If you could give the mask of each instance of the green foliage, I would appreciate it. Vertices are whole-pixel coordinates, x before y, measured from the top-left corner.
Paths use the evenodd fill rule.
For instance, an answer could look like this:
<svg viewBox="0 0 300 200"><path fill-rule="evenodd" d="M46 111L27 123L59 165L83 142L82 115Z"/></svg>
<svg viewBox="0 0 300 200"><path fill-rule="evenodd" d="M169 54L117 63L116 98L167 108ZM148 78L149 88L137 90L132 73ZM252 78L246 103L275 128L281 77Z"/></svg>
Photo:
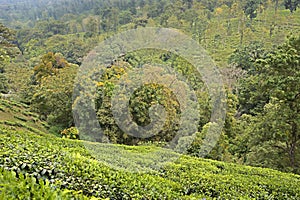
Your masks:
<svg viewBox="0 0 300 200"><path fill-rule="evenodd" d="M267 51L261 43L257 42L253 42L248 45L236 50L229 58L229 63L245 71L246 76L239 80L238 90L238 94L239 106L238 104L239 113L242 114L246 113L249 114L253 114L258 113L262 111L264 106L269 100L269 90L265 89L258 92L256 91L260 89L262 83L257 80L262 80L262 74L261 76L262 67L255 61L266 58Z"/></svg>
<svg viewBox="0 0 300 200"><path fill-rule="evenodd" d="M264 2L261 0L247 0L246 2L245 0L245 5L243 6L243 10L246 16L250 16L249 17L251 20L257 17L257 13L259 6Z"/></svg>
<svg viewBox="0 0 300 200"><path fill-rule="evenodd" d="M300 1L298 0L284 0L284 4L285 8L290 10L291 14L292 13L297 10L297 9L300 5Z"/></svg>
<svg viewBox="0 0 300 200"><path fill-rule="evenodd" d="M9 88L8 84L8 81L6 77L3 73L0 73L0 93L8 93L8 86Z"/></svg>
<svg viewBox="0 0 300 200"><path fill-rule="evenodd" d="M11 100L0 99L0 122L1 126L9 127L13 130L24 130L33 132L38 134L42 134L46 132L49 127L47 123L42 121L38 119L38 115L29 111L29 106L25 104L15 102Z"/></svg>
<svg viewBox="0 0 300 200"><path fill-rule="evenodd" d="M165 88L161 85L157 84L148 84L150 85L145 85L141 88L135 91L132 98L130 102L129 101L130 110L133 116L133 119L138 125L143 126L150 124L149 110L152 105L159 104L163 106L167 113L167 120L165 123L163 131L151 138L154 141L169 141L173 139L178 128L180 109L179 103L173 93L169 89Z"/></svg>
<svg viewBox="0 0 300 200"><path fill-rule="evenodd" d="M15 32L5 26L1 23L0 24L0 38L1 38L0 42L0 46L1 48L6 47L13 47L16 46L12 43L15 42L16 38L15 37Z"/></svg>
<svg viewBox="0 0 300 200"><path fill-rule="evenodd" d="M247 71L248 74L255 74L257 73L256 60L265 58L266 54L266 51L262 43L258 42L251 42L250 44L242 47L234 51L232 55L229 58L229 63L232 64L237 67Z"/></svg>
<svg viewBox="0 0 300 200"><path fill-rule="evenodd" d="M240 104L239 105L239 112L242 114L247 113L245 114L250 114L254 115L259 113L263 111L264 106L269 102L270 96L270 92L271 91L266 88L262 89L261 86L262 86L262 82L266 81L262 75L249 75L249 76L245 78L240 81L239 93L238 96Z"/></svg>
<svg viewBox="0 0 300 200"><path fill-rule="evenodd" d="M0 170L0 178L1 190L0 188L1 193L0 198L8 200L23 199L21 200L28 199L47 199L51 200L66 199L89 199L83 195L79 195L74 192L66 190L58 190L50 186L48 181L36 180L35 178L25 175L21 174L17 174L17 177L15 172L11 172L1 169Z"/></svg>
<svg viewBox="0 0 300 200"><path fill-rule="evenodd" d="M5 72L6 70L6 65L8 65L9 61L16 56L16 49L14 48L15 46L14 44L16 40L15 33L14 31L8 28L1 23L0 24L0 93L8 93L9 91L9 86L8 79Z"/></svg>
<svg viewBox="0 0 300 200"><path fill-rule="evenodd" d="M39 83L41 82L43 78L47 78L46 77L55 75L58 71L58 69L64 68L65 67L69 67L69 63L59 54L55 54L51 52L48 53L42 56L40 64L34 67L34 82Z"/></svg>
<svg viewBox="0 0 300 200"><path fill-rule="evenodd" d="M32 109L38 113L41 117L52 125L60 125L63 127L69 127L73 124L72 109L72 97L74 80L76 75L78 66L69 63L65 60L58 54L48 53L42 59L41 64L35 67L35 72L34 79L38 84L33 86L33 95L31 101L31 105Z"/></svg>
<svg viewBox="0 0 300 200"><path fill-rule="evenodd" d="M145 173L134 173L112 169L105 165L103 160L95 160L83 146L84 142L71 140L60 139L49 135L39 136L31 133L7 131L2 128L0 140L2 146L0 150L0 163L4 176L12 177L8 171L14 171L20 179L10 178L13 184L5 184L5 188L20 188L7 190L20 191L26 199L31 195L57 195L76 194L103 198L120 199L199 199L203 198L210 199L216 198L233 199L237 198L244 199L269 199L275 197L279 199L299 199L299 176L266 169L249 167L183 156L173 163L168 164L157 171ZM120 146L126 151L142 152L148 153L159 149L151 147L138 147ZM108 144L99 144L93 143L94 149L98 149L107 156L115 156ZM128 163L139 161L139 157L133 158ZM22 179L23 174L27 174L25 180ZM58 192L66 189L70 192ZM149 158L155 160L155 156ZM57 188L54 192L51 188Z"/></svg>
<svg viewBox="0 0 300 200"><path fill-rule="evenodd" d="M79 139L79 132L77 128L75 127L70 127L72 128L65 129L62 131L61 132L62 138L75 139Z"/></svg>
<svg viewBox="0 0 300 200"><path fill-rule="evenodd" d="M256 103L255 107L259 107L259 112L256 112L257 116L253 118L251 125L246 131L250 135L248 159L246 163L264 167L268 166L285 171L291 171L295 173L299 173L299 166L300 152L298 147L300 142L299 138L299 100L300 76L299 72L300 54L300 37L290 37L288 41L269 54L266 58L257 60L260 66L259 74L247 78L255 87L248 83L245 88L250 91L248 101ZM262 96L265 100L262 104L260 100Z"/></svg>
<svg viewBox="0 0 300 200"><path fill-rule="evenodd" d="M0 24L0 92L22 92L21 101L31 104L31 111L24 105L17 104L0 99L0 126L16 131L29 131L41 135L49 128L59 136L61 131L74 125L71 111L72 107L72 90L77 67L69 63L81 64L83 57L100 41L114 33L134 28L156 26L176 28L192 37L204 47L221 68L226 67L228 58L231 65L245 71L246 75L228 93L228 107L224 129L217 144L207 158L278 169L282 171L299 173L299 78L299 39L293 38L277 50L272 47L282 43L290 31L297 36L300 32L299 23L299 0L265 1L254 0L246 1L227 0L175 1L160 0L126 1L113 1L108 4L100 0L92 1L75 0L63 3L57 0L46 3L42 1L29 1L13 6L0 6L0 19L17 30L17 42L13 31ZM135 121L141 125L149 124L149 104L161 104L166 108L169 118L161 132L148 140L137 140L123 132L116 124L111 112L110 98L121 76L126 75L128 68L137 68L149 63L169 64L181 75L185 76L198 96L200 119L197 136L189 150L192 155L198 156L209 127L214 127L214 123L208 123L210 114L209 96L200 76L188 62L176 55L161 51L149 50L126 54L124 67L113 66L107 70L104 78L98 83L96 104L99 121L110 140L116 143L162 145L172 137L178 128L178 103L171 92L163 87L152 84L137 89L130 102L130 110ZM272 198L287 199L278 190L287 190L279 184L288 181L275 181L273 186L268 182L254 180L254 185L244 180L250 177L233 179L229 173L225 175L228 180L215 174L194 178L197 175L177 172L178 176L193 176L189 181L178 181L172 186L157 177L148 178L156 186L152 195L150 185L147 189L148 197L141 188L140 183L147 184L138 178L137 185L123 186L135 180L135 176L118 181L106 182L97 195L104 197L118 198L123 195L128 198L176 198L198 199L208 197L233 199L243 193L243 199L248 198L262 199ZM66 176L71 180L59 179L66 182L66 187L77 190L82 186L86 189L85 194L92 195L96 194L80 174L71 170ZM179 139L179 149L193 140L192 136ZM146 151L148 150L124 146L124 155L127 151ZM70 129L66 129L67 137L78 137ZM234 185L229 185L230 190L222 187L229 179ZM14 59L18 51L18 47L25 56ZM203 190L194 183L197 178L204 181L200 184ZM29 86L23 84L30 81L28 74L34 75ZM96 185L104 180L95 175ZM91 161L78 156L79 162ZM90 166L78 164L80 170ZM146 162L153 163L156 157L152 157ZM105 173L111 169L99 169ZM254 187L249 189L243 182ZM48 121L41 124L40 118ZM165 184L162 190L159 181ZM186 131L192 125L186 124ZM218 182L216 186L208 182ZM90 111L83 111L83 116ZM107 152L112 157L114 152ZM121 173L120 177L128 176Z"/></svg>
<svg viewBox="0 0 300 200"><path fill-rule="evenodd" d="M60 52L66 59L69 63L72 63L80 65L83 59L83 58L92 48L98 41L98 39L96 38L87 39L83 37L79 34L73 34L71 35L55 35L46 40L45 41L46 49L44 50L55 52ZM29 54L32 52L28 52Z"/></svg>
<svg viewBox="0 0 300 200"><path fill-rule="evenodd" d="M111 109L112 96L118 82L122 75L126 77L132 68L140 68L145 64L144 69L147 70L148 63L156 63L171 66L179 74L185 77L197 95L199 104L199 110L194 112L199 112L201 118L198 127L200 131L203 125L208 122L210 111L209 98L207 89L201 79L201 75L185 60L171 53L155 50L141 50L126 55L122 58L114 63L111 67L107 68L97 84L97 89L96 106L98 119L101 126L104 130L105 135L109 137L110 141L115 143L130 144L136 144L140 142L153 141L167 142L172 140L178 131L181 111L180 110L180 105L175 93L184 94L183 88L176 87L177 91L173 91L165 86L153 83L147 84L139 88L135 88L129 102L129 108L133 121L142 127L150 124L149 110L151 106L159 104L164 107L166 114L166 120L162 130L154 136L146 139L133 137L119 129L115 121ZM165 75L165 72L158 67L152 67L151 72L149 69L145 74L156 74L153 80L163 82L168 82L174 84L175 77L169 75ZM191 125L186 125L186 132ZM131 84L129 80L124 84ZM119 110L120 116L123 111Z"/></svg>
<svg viewBox="0 0 300 200"><path fill-rule="evenodd" d="M280 9L275 17L272 7L274 3L263 1L241 1L239 2L231 0L221 1L177 1L176 3L164 0L162 1L149 1L147 0L140 3L133 1L120 2L116 1L111 2L111 5L96 1L91 2L77 1L74 3L63 4L58 1L54 1L49 5L31 2L27 5L21 5L12 11L13 6L1 10L1 18L6 19L10 26L18 28L18 46L28 60L46 53L50 51L62 53L65 58L70 62L81 65L82 57L98 43L100 38L105 37L113 33L140 26L161 26L175 28L179 29L194 37L197 40L208 50L216 61L218 65L224 67L228 57L239 45L238 42L242 34L244 43L252 41L261 41L265 42L267 47L271 47L275 43L282 42L288 33L286 29L300 32L297 25L299 18L297 11L294 16L287 16L285 10ZM256 17L257 20L252 20L251 25L242 18L247 14L243 13L243 9L249 8L251 12L255 9ZM45 7L46 12L41 12L41 7ZM30 7L36 7L40 5L36 10ZM31 12L26 12L27 8ZM15 19L19 19L17 23Z"/></svg>

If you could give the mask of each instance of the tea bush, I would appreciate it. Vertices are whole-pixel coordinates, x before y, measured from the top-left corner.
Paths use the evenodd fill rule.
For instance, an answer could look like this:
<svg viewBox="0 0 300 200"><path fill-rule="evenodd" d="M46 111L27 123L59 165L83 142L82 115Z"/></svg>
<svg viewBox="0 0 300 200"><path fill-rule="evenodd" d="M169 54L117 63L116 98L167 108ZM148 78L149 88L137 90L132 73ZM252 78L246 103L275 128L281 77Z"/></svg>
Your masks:
<svg viewBox="0 0 300 200"><path fill-rule="evenodd" d="M132 172L124 170L117 170L110 167L105 159L116 158L130 152L135 153L126 160L120 160L120 165L126 165L142 163L141 168L150 166L158 160L158 154L151 154L161 148L150 146L132 146L119 145L121 155L116 155L112 144L106 144L88 143L105 155L102 160L93 156L87 149L83 141L58 138L52 135L38 135L31 132L7 130L0 126L0 165L2 177L10 171L16 174L15 182L9 185L18 185L25 182L35 189L32 194L23 192L23 199L29 198L33 195L38 195L44 192L50 195L58 195L65 194L49 190L45 191L44 187L60 190L76 191L78 195L101 198L116 199L229 199L300 199L300 175L288 174L268 169L256 168L221 162L190 157L191 156L181 156L174 162L146 172ZM36 185L32 186L30 180L35 180ZM146 155L145 159L140 157Z"/></svg>
<svg viewBox="0 0 300 200"><path fill-rule="evenodd" d="M0 170L0 199L11 200L16 200L35 199L40 200L44 199L53 200L59 200L72 199L85 200L90 198L83 195L77 194L76 192L67 190L59 190L54 187L50 187L49 182L45 182L41 180L39 181L32 177L19 174L17 178L16 173L7 171Z"/></svg>

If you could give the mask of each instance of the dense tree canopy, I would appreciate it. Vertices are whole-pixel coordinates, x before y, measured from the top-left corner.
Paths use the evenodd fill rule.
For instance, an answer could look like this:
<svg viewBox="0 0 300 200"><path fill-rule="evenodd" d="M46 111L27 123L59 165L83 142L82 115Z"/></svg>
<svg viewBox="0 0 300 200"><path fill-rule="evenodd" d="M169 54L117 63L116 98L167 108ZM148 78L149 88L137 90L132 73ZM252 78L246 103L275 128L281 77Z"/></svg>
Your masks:
<svg viewBox="0 0 300 200"><path fill-rule="evenodd" d="M32 105L33 110L40 114L41 117L49 122L50 124L63 127L68 127L73 124L72 109L72 100L73 86L78 66L73 64L68 63L60 54L56 54L49 52L43 56L40 63L34 69L33 81L28 91L28 95L32 95L30 100Z"/></svg>
<svg viewBox="0 0 300 200"><path fill-rule="evenodd" d="M290 10L291 14L292 13L297 10L297 9L300 5L300 1L298 0L284 0L284 4L285 8Z"/></svg>
<svg viewBox="0 0 300 200"><path fill-rule="evenodd" d="M4 72L5 72L5 68L6 66L9 62L16 54L16 53L13 47L15 47L14 42L15 44L16 39L15 36L15 32L0 23L0 92L3 93L7 93L8 91L8 80Z"/></svg>
<svg viewBox="0 0 300 200"><path fill-rule="evenodd" d="M252 103L252 109L256 111L252 119L251 125L246 129L249 136L249 152L247 155L247 163L262 166L272 166L278 169L289 171L291 170L298 173L300 153L299 149L300 137L299 127L300 117L299 113L300 109L300 93L300 73L299 75L300 67L300 37L291 37L286 43L279 47L273 52L269 53L265 58L255 60L258 67L257 73L246 78L243 84L244 89L240 92L244 102Z"/></svg>
<svg viewBox="0 0 300 200"><path fill-rule="evenodd" d="M258 7L259 9L260 4L262 4L262 1L260 0L246 0L244 4L243 10L246 16L247 16L251 19L253 19L257 17Z"/></svg>

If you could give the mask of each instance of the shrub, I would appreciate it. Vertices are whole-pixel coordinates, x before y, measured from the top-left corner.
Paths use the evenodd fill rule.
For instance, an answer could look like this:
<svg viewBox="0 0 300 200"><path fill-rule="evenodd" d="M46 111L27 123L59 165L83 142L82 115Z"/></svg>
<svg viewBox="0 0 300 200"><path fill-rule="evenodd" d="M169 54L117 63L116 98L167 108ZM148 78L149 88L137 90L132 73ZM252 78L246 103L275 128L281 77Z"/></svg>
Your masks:
<svg viewBox="0 0 300 200"><path fill-rule="evenodd" d="M74 139L79 139L79 132L77 128L75 127L70 127L72 128L64 129L62 132L61 130L61 134L63 138Z"/></svg>
<svg viewBox="0 0 300 200"><path fill-rule="evenodd" d="M0 199L10 200L23 199L46 199L50 200L67 199L90 199L82 195L80 195L73 191L65 190L60 190L50 186L48 181L37 180L34 178L29 176L25 176L19 173L17 178L16 173L7 171L0 169L0 183L1 187L0 191Z"/></svg>

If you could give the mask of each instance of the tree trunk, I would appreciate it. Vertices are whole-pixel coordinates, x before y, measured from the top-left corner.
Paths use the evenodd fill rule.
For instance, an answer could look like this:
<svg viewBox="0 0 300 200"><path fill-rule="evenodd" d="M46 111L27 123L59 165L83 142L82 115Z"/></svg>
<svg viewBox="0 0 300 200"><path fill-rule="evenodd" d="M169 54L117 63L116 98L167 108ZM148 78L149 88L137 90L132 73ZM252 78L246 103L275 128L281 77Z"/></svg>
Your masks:
<svg viewBox="0 0 300 200"><path fill-rule="evenodd" d="M289 150L288 155L289 153L290 166L293 170L294 172L296 169L296 152L297 136L297 124L293 122L292 124L291 141L289 145Z"/></svg>
<svg viewBox="0 0 300 200"><path fill-rule="evenodd" d="M277 14L277 12L279 4L279 0L275 0L275 14Z"/></svg>

